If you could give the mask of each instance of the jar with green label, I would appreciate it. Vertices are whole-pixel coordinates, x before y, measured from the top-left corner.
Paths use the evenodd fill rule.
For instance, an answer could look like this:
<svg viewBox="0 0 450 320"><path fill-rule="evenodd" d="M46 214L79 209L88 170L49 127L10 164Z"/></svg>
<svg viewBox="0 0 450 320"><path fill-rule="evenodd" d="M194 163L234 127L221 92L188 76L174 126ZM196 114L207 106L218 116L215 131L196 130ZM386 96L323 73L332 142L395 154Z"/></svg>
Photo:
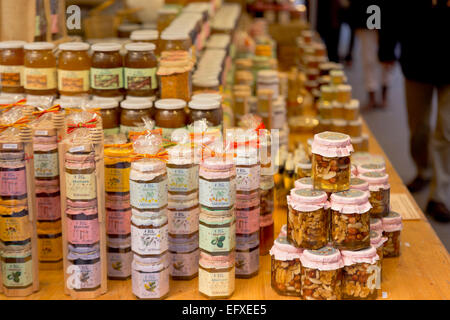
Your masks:
<svg viewBox="0 0 450 320"><path fill-rule="evenodd" d="M235 247L236 227L234 209L228 210L217 210L213 211L202 207L199 218L199 246L201 250L214 255L227 255L234 251Z"/></svg>
<svg viewBox="0 0 450 320"><path fill-rule="evenodd" d="M127 94L134 96L153 96L156 94L158 86L156 75L157 65L157 60L154 53L156 46L151 43L136 42L138 43L130 43L125 46L127 53L124 59L124 86Z"/></svg>
<svg viewBox="0 0 450 320"><path fill-rule="evenodd" d="M91 73L90 75L91 79L90 83L91 83L92 94L104 97L114 97L122 95L123 85L123 66L122 57L120 54L121 45L116 43L96 43L91 48L93 52L92 56Z"/></svg>
<svg viewBox="0 0 450 320"><path fill-rule="evenodd" d="M30 287L33 283L33 267L31 245L32 244L28 243L24 245L7 245L3 246L1 261L3 286L8 289L24 289Z"/></svg>

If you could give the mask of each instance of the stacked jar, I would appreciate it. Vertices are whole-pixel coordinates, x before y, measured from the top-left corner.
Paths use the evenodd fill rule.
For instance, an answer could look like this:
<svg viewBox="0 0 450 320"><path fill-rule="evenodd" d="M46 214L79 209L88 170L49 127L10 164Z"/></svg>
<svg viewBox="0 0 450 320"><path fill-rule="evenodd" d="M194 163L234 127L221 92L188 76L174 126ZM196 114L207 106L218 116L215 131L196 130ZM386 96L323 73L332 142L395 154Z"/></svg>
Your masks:
<svg viewBox="0 0 450 320"><path fill-rule="evenodd" d="M402 218L400 214L396 212L390 211L388 215L382 218L383 231L383 235L388 239L384 244L383 249L383 257L398 257L400 254L400 244L402 225Z"/></svg>
<svg viewBox="0 0 450 320"><path fill-rule="evenodd" d="M153 102L147 99L143 98L136 98L126 97L128 98L121 102L120 123L120 133L122 133L128 138L130 132L140 132L146 129L146 125L152 118L152 110Z"/></svg>
<svg viewBox="0 0 450 320"><path fill-rule="evenodd" d="M55 95L57 92L57 82L56 59L52 51L54 48L54 44L46 42L36 42L32 43L28 43L24 45L25 53L24 68L24 86L26 94L39 95Z"/></svg>
<svg viewBox="0 0 450 320"><path fill-rule="evenodd" d="M200 249L199 272L199 292L210 299L227 298L233 294L235 287L235 257L236 235L235 207L236 189L236 168L232 161L217 157L204 159L200 166L199 175L199 200L201 207L199 222L199 245Z"/></svg>
<svg viewBox="0 0 450 320"><path fill-rule="evenodd" d="M155 102L155 127L162 129L162 137L167 141L171 141L171 137L172 133L175 129L181 128L185 128L187 124L188 118L185 110L186 102L180 99L161 99Z"/></svg>
<svg viewBox="0 0 450 320"><path fill-rule="evenodd" d="M382 171L372 171L368 172L364 172L358 176L369 184L370 197L369 199L372 206L371 213L370 213L372 217L379 218L385 217L389 214L390 206L390 185L388 181L389 177L388 175Z"/></svg>
<svg viewBox="0 0 450 320"><path fill-rule="evenodd" d="M0 91L4 93L23 93L24 91L23 83L24 83L23 75L24 63L24 49L25 41L5 41L0 43Z"/></svg>
<svg viewBox="0 0 450 320"><path fill-rule="evenodd" d="M96 96L105 97L121 97L123 94L123 60L120 53L121 45L116 43L98 43L91 46L93 52L92 57L90 76L91 77L90 82L92 94Z"/></svg>
<svg viewBox="0 0 450 320"><path fill-rule="evenodd" d="M195 278L198 274L199 248L199 216L200 210L198 200L199 165L194 160L194 152L190 145L178 145L168 149L169 158L167 164L168 188L168 209L169 241L170 267L170 274L173 280L189 280Z"/></svg>

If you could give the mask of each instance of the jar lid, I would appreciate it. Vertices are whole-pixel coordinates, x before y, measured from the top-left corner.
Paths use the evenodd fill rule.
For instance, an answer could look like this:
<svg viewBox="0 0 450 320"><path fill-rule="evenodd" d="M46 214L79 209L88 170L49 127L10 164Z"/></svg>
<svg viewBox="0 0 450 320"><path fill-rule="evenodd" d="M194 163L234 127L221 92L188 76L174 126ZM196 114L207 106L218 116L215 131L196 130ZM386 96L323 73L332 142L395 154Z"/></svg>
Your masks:
<svg viewBox="0 0 450 320"><path fill-rule="evenodd" d="M368 193L360 190L354 189L350 189L350 190L333 193L330 198L331 205L331 209L339 212L343 214L352 214L357 213L361 214L366 212L370 210L372 206L370 204L368 200Z"/></svg>
<svg viewBox="0 0 450 320"><path fill-rule="evenodd" d="M265 81L269 80L277 82L278 80L278 72L275 70L259 70L257 74L258 80L267 80Z"/></svg>
<svg viewBox="0 0 450 320"><path fill-rule="evenodd" d="M294 182L295 188L298 189L313 189L312 178L310 177L306 177L299 179Z"/></svg>
<svg viewBox="0 0 450 320"><path fill-rule="evenodd" d="M382 230L371 230L370 233L370 244L376 249L383 245L388 239L387 238L382 236Z"/></svg>
<svg viewBox="0 0 450 320"><path fill-rule="evenodd" d="M159 34L157 30L134 30L130 35L130 39L132 40L139 41L143 41L148 40L146 41L153 40L157 40L159 36Z"/></svg>
<svg viewBox="0 0 450 320"><path fill-rule="evenodd" d="M385 164L383 163L365 163L357 166L357 169L360 174L368 172L380 172L385 173Z"/></svg>
<svg viewBox="0 0 450 320"><path fill-rule="evenodd" d="M352 177L350 180L350 189L357 189L363 191L368 191L369 189L369 185L368 185L367 181L364 180L356 177Z"/></svg>
<svg viewBox="0 0 450 320"><path fill-rule="evenodd" d="M204 159L201 163L201 169L208 169L220 171L232 170L234 166L234 164L232 161L218 157L212 157Z"/></svg>
<svg viewBox="0 0 450 320"><path fill-rule="evenodd" d="M382 218L383 230L389 232L397 231L402 229L402 218L400 214L396 212L392 211L391 210L387 216Z"/></svg>
<svg viewBox="0 0 450 320"><path fill-rule="evenodd" d="M220 83L217 77L213 77L207 78L199 77L201 78L194 78L193 80L193 84L194 86L205 87L209 88L210 87L214 87L219 86Z"/></svg>
<svg viewBox="0 0 450 320"><path fill-rule="evenodd" d="M149 99L138 100L134 98L130 99L128 96L127 99L121 102L120 106L124 109L130 109L135 110L148 109L152 107L153 105L152 101L148 100Z"/></svg>
<svg viewBox="0 0 450 320"><path fill-rule="evenodd" d="M27 43L24 45L24 49L27 50L50 50L54 49L55 45L53 43L47 42L30 42L32 43Z"/></svg>
<svg viewBox="0 0 450 320"><path fill-rule="evenodd" d="M160 99L155 102L155 106L157 109L161 109L172 110L181 109L185 107L186 106L186 102L184 100L178 99Z"/></svg>
<svg viewBox="0 0 450 320"><path fill-rule="evenodd" d="M6 41L0 42L0 49L12 49L23 48L26 43L27 42L23 41L14 40L12 41Z"/></svg>
<svg viewBox="0 0 450 320"><path fill-rule="evenodd" d="M299 259L301 258L302 250L301 248L297 248L292 245L287 239L287 237L283 236L281 236L276 239L275 238L274 244L270 250L270 255L273 256L276 260L289 261L287 260Z"/></svg>
<svg viewBox="0 0 450 320"><path fill-rule="evenodd" d="M370 220L370 229L373 230L382 230L382 222L380 218L371 217Z"/></svg>
<svg viewBox="0 0 450 320"><path fill-rule="evenodd" d="M340 127L345 127L347 125L347 121L342 119L332 119L331 124L332 122L332 125Z"/></svg>
<svg viewBox="0 0 450 320"><path fill-rule="evenodd" d="M200 93L192 96L192 101L195 100L203 100L205 99L210 100L214 100L220 102L222 101L222 97L221 94L217 93Z"/></svg>
<svg viewBox="0 0 450 320"><path fill-rule="evenodd" d="M341 250L341 253L343 261L345 266L348 266L359 263L364 263L373 264L377 261L379 260L379 256L378 256L375 248L371 246L367 248L355 251L343 250Z"/></svg>
<svg viewBox="0 0 450 320"><path fill-rule="evenodd" d="M194 153L193 150L190 145L177 145L167 149L169 158L168 159L168 163L179 165L190 164L192 164L194 159L193 158Z"/></svg>
<svg viewBox="0 0 450 320"><path fill-rule="evenodd" d="M154 51L156 47L155 44L151 43L137 42L132 42L134 43L129 43L125 45L125 49L128 51Z"/></svg>
<svg viewBox="0 0 450 320"><path fill-rule="evenodd" d="M341 133L326 131L314 135L314 139L312 145L312 153L318 154L327 157L336 157L349 156L352 151L353 153L353 145L352 147L350 136Z"/></svg>
<svg viewBox="0 0 450 320"><path fill-rule="evenodd" d="M92 100L87 103L87 107L90 108L94 108L98 107L101 109L110 109L117 108L119 104L119 103L116 99L112 98L104 98L106 99L98 100Z"/></svg>
<svg viewBox="0 0 450 320"><path fill-rule="evenodd" d="M114 99L119 102L123 101L123 96L119 95L120 96L109 97L105 97L93 95L91 100L99 101L100 100L110 99Z"/></svg>
<svg viewBox="0 0 450 320"><path fill-rule="evenodd" d="M352 145L354 144L358 144L362 143L363 138L361 137L351 137L351 141Z"/></svg>
<svg viewBox="0 0 450 320"><path fill-rule="evenodd" d="M133 254L132 269L145 272L157 272L164 269L169 266L169 256L166 251L160 255L148 256L141 256L137 254Z"/></svg>
<svg viewBox="0 0 450 320"><path fill-rule="evenodd" d="M186 40L189 38L187 33L180 31L181 32L169 31L170 32L165 31L163 33L162 31L160 38L163 40Z"/></svg>
<svg viewBox="0 0 450 320"><path fill-rule="evenodd" d="M340 252L340 251L330 246L326 246L317 250L304 250L301 258L302 266L309 268L323 270L335 270L343 267L344 265Z"/></svg>
<svg viewBox="0 0 450 320"><path fill-rule="evenodd" d="M221 107L221 105L220 101L215 100L211 99L196 99L189 102L189 107L190 109L201 110L211 110L216 109Z"/></svg>
<svg viewBox="0 0 450 320"><path fill-rule="evenodd" d="M131 236L127 236L126 238L115 238L107 236L107 246L113 248L127 248L131 247Z"/></svg>
<svg viewBox="0 0 450 320"><path fill-rule="evenodd" d="M329 207L328 198L326 192L318 190L306 189L294 189L291 194L287 196L287 201L289 205L295 210L304 212L308 212L315 211L320 209Z"/></svg>
<svg viewBox="0 0 450 320"><path fill-rule="evenodd" d="M59 50L70 51L85 51L89 50L89 45L88 43L78 42L66 42L68 43L63 43L59 45Z"/></svg>
<svg viewBox="0 0 450 320"><path fill-rule="evenodd" d="M345 107L343 108L350 109L359 109L360 105L360 104L359 100L353 99L351 100L343 106Z"/></svg>
<svg viewBox="0 0 450 320"><path fill-rule="evenodd" d="M388 184L389 176L387 173L381 172L372 171L370 172L365 172L359 175L360 178L368 182L370 191L377 191L381 188L385 189L389 189L390 187L389 182Z"/></svg>
<svg viewBox="0 0 450 320"><path fill-rule="evenodd" d="M122 46L120 44L116 43L108 43L104 42L106 43L97 43L92 45L91 47L92 51L109 52L118 51L120 50Z"/></svg>
<svg viewBox="0 0 450 320"><path fill-rule="evenodd" d="M134 225L141 226L161 226L165 225L168 221L167 213L165 208L160 211L156 212L152 211L153 212L148 212L140 211L136 209L132 208L132 212L131 221Z"/></svg>
<svg viewBox="0 0 450 320"><path fill-rule="evenodd" d="M165 171L166 166L164 162L158 159L143 159L138 161L132 162L131 167L133 169L142 172L154 172Z"/></svg>

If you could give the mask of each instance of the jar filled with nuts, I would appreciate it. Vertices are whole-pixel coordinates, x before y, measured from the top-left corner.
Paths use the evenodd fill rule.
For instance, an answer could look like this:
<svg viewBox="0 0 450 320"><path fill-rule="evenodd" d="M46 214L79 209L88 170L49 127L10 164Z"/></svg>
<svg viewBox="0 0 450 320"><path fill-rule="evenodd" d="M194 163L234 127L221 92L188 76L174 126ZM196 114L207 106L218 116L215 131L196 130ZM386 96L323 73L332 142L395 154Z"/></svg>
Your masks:
<svg viewBox="0 0 450 320"><path fill-rule="evenodd" d="M370 233L370 240L371 246L375 248L378 255L379 256L380 266L384 256L383 251L383 245L387 240L387 238L382 236L382 231L371 230Z"/></svg>
<svg viewBox="0 0 450 320"><path fill-rule="evenodd" d="M377 218L372 218L371 216L370 221L370 230L373 231L378 231L382 233L383 231L383 227L381 219Z"/></svg>
<svg viewBox="0 0 450 320"><path fill-rule="evenodd" d="M389 213L390 203L390 186L388 180L389 177L388 174L381 172L367 172L359 175L360 178L368 182L369 186L370 194L369 200L372 206L370 213L371 217L379 217L377 218L385 217Z"/></svg>
<svg viewBox="0 0 450 320"><path fill-rule="evenodd" d="M342 269L344 265L339 250L329 246L327 246L317 250L305 250L301 256L302 269L301 276L301 297L306 300L341 300Z"/></svg>
<svg viewBox="0 0 450 320"><path fill-rule="evenodd" d="M367 193L360 190L354 190L349 190L331 194L331 237L335 247L344 250L357 250L366 248L370 246L370 237L369 233L370 227L370 215L369 213L371 206L369 202Z"/></svg>
<svg viewBox="0 0 450 320"><path fill-rule="evenodd" d="M328 241L329 231L328 211L329 207L329 203L327 200L327 194L323 191L304 189L300 189L293 192L288 197L288 202L287 237L290 242L295 246L307 249L318 249L326 245Z"/></svg>
<svg viewBox="0 0 450 320"><path fill-rule="evenodd" d="M351 166L350 155L353 150L350 138L348 135L340 133L326 131L315 135L312 145L312 174L314 189L317 189L329 192L335 192L349 189L350 180Z"/></svg>
<svg viewBox="0 0 450 320"><path fill-rule="evenodd" d="M300 259L302 250L293 246L288 242L286 237L280 236L275 241L273 246L270 251L271 259L271 285L274 291L281 295L294 296L300 296L301 292L301 281L300 277L301 271L301 264Z"/></svg>
<svg viewBox="0 0 450 320"><path fill-rule="evenodd" d="M399 213L391 211L387 216L382 218L383 229L383 233L386 238L387 236L387 241L384 243L383 252L384 257L396 257L400 255L400 239L402 227L402 219Z"/></svg>
<svg viewBox="0 0 450 320"><path fill-rule="evenodd" d="M369 300L375 300L378 295L378 291L381 287L381 269L378 262L380 260L374 247L369 247L369 248L357 251L341 251L344 264L342 286L342 299Z"/></svg>

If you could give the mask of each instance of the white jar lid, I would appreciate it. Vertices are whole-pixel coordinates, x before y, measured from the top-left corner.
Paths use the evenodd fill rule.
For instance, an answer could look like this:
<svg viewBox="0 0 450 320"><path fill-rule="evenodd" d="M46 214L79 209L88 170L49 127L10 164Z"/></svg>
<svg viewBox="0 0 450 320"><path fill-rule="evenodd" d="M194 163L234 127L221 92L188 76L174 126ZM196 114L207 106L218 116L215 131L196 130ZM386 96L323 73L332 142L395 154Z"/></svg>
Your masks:
<svg viewBox="0 0 450 320"><path fill-rule="evenodd" d="M52 43L46 42L30 42L32 43L27 43L24 45L24 49L27 50L51 50L56 46Z"/></svg>
<svg viewBox="0 0 450 320"><path fill-rule="evenodd" d="M93 95L95 96L92 96L92 100L99 100L110 99L114 99L119 102L121 102L123 100L123 96L119 95L121 96L108 97L104 97L100 96Z"/></svg>
<svg viewBox="0 0 450 320"><path fill-rule="evenodd" d="M106 98L102 99L92 100L87 103L87 107L90 108L110 109L112 109L118 107L119 103L116 99L112 98Z"/></svg>
<svg viewBox="0 0 450 320"><path fill-rule="evenodd" d="M221 105L219 101L211 99L196 99L189 102L189 107L190 109L201 110L211 110L215 109L220 108Z"/></svg>
<svg viewBox="0 0 450 320"><path fill-rule="evenodd" d="M137 42L135 43L129 43L125 45L125 49L128 51L154 51L156 47L155 44L151 43Z"/></svg>
<svg viewBox="0 0 450 320"><path fill-rule="evenodd" d="M126 100L130 101L134 101L143 102L149 101L153 103L156 99L156 96L144 97L139 96L135 96L127 95Z"/></svg>
<svg viewBox="0 0 450 320"><path fill-rule="evenodd" d="M170 110L181 109L185 107L186 106L186 102L184 100L178 99L161 99L156 101L155 106L158 109L166 109Z"/></svg>
<svg viewBox="0 0 450 320"><path fill-rule="evenodd" d="M89 50L89 45L88 43L78 42L66 42L68 43L63 43L59 45L59 50L72 51L85 51Z"/></svg>
<svg viewBox="0 0 450 320"><path fill-rule="evenodd" d="M214 100L220 102L222 101L222 97L220 94L216 93L200 93L192 96L192 100L206 100L204 99L210 100Z"/></svg>
<svg viewBox="0 0 450 320"><path fill-rule="evenodd" d="M25 41L2 41L4 42L0 42L0 49L12 49L23 48L26 43Z"/></svg>
<svg viewBox="0 0 450 320"><path fill-rule="evenodd" d="M161 39L164 40L184 40L188 39L188 34L184 32L181 31L177 32L173 32L171 31L169 32L166 31L161 34Z"/></svg>
<svg viewBox="0 0 450 320"><path fill-rule="evenodd" d="M129 99L131 98L127 98L127 99L121 102L121 108L126 109L136 110L143 109L148 109L152 107L153 106L153 102L151 100L147 99L145 99L139 100L135 98Z"/></svg>
<svg viewBox="0 0 450 320"><path fill-rule="evenodd" d="M130 38L132 40L136 40L140 41L145 40L157 40L159 35L158 31L156 30L136 30L131 33Z"/></svg>
<svg viewBox="0 0 450 320"><path fill-rule="evenodd" d="M105 42L101 43L97 43L91 46L92 51L96 51L109 52L118 51L120 50L122 46L120 44L116 43L108 43Z"/></svg>

